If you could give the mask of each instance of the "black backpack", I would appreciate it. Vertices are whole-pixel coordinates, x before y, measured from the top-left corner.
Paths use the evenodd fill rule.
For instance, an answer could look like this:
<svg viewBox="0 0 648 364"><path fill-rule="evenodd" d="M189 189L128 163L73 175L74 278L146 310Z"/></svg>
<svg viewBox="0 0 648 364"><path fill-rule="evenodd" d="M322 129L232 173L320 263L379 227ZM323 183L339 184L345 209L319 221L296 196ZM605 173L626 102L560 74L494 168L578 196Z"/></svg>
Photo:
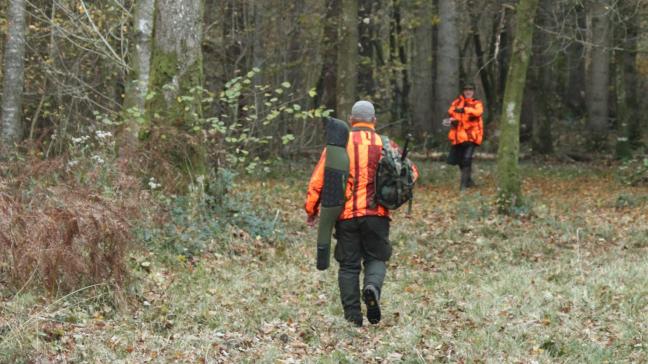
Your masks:
<svg viewBox="0 0 648 364"><path fill-rule="evenodd" d="M406 142L402 156L399 152L398 149L392 146L388 137L380 135L383 143L382 155L377 168L375 179L376 192L374 201L390 210L396 209L413 198L414 178L414 171L413 166L410 160L406 158L409 139Z"/></svg>

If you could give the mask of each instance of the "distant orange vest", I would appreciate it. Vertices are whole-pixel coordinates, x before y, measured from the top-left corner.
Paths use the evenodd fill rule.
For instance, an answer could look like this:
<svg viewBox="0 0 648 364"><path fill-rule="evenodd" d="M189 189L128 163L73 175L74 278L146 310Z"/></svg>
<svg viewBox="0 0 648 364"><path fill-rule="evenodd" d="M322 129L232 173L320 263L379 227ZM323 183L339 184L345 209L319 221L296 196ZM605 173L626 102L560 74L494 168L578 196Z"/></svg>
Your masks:
<svg viewBox="0 0 648 364"><path fill-rule="evenodd" d="M483 105L481 101L476 99L468 99L461 95L453 101L448 111L450 117L458 121L458 125L451 127L448 137L453 146L455 145L467 142L471 142L480 145L483 139ZM464 108L463 114L454 111L458 108Z"/></svg>

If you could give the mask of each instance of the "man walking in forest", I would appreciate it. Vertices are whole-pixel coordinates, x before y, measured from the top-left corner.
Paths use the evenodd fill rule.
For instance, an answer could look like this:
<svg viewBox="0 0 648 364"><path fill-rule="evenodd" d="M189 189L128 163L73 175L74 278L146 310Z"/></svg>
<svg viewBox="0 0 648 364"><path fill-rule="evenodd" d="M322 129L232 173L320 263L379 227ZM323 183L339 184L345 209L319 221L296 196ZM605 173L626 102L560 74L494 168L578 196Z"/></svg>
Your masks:
<svg viewBox="0 0 648 364"><path fill-rule="evenodd" d="M473 84L469 83L464 85L462 92L452 103L448 111L449 119L445 119L446 126L450 126L448 137L452 145L448 158L448 164L454 165L458 165L461 172L460 185L461 190L475 186L471 177L472 163L473 155L476 147L482 143L483 135L483 105L481 101L474 98L475 88Z"/></svg>
<svg viewBox="0 0 648 364"><path fill-rule="evenodd" d="M339 264L338 281L345 319L358 326L362 326L363 319L361 309L359 279L362 263L364 263L364 277L362 297L367 307L367 318L371 324L376 324L382 319L379 303L386 271L386 263L392 255L392 247L389 240L390 218L388 209L376 202L376 192L375 177L383 151L383 143L387 143L384 147L398 151L398 146L387 138L376 133L375 128L376 120L374 106L368 101L358 101L353 105L349 121L352 127L346 148L350 163L349 176L346 185L346 202L335 226L337 242L334 255ZM305 207L308 226L314 226L318 214L324 181L326 153L323 152L309 182ZM412 164L412 172L414 180L418 177L418 170Z"/></svg>

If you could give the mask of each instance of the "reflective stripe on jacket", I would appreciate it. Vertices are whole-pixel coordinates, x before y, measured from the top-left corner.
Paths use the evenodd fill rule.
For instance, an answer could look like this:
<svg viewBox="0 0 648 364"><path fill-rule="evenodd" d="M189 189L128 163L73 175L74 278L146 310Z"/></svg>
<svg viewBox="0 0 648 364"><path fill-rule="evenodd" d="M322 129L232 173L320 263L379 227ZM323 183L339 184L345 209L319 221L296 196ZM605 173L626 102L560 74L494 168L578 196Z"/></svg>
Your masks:
<svg viewBox="0 0 648 364"><path fill-rule="evenodd" d="M483 134L483 105L481 101L476 99L466 99L462 94L458 98L453 101L448 111L450 117L458 121L458 125L451 127L448 137L453 146L466 142L472 142L478 145L482 144ZM454 110L458 108L463 108L465 112L459 113Z"/></svg>
<svg viewBox="0 0 648 364"><path fill-rule="evenodd" d="M347 146L347 151L350 161L350 168L345 195L346 199L344 209L338 219L343 220L365 216L389 216L389 210L374 202L375 188L375 176L379 161L382 155L382 140L379 134L374 131L374 125L370 123L354 123ZM316 216L319 211L320 197L324 181L324 166L326 154L324 149L309 182L305 207L306 213L310 216ZM414 165L414 178L418 178L418 171ZM399 148L394 142L390 140L393 147Z"/></svg>

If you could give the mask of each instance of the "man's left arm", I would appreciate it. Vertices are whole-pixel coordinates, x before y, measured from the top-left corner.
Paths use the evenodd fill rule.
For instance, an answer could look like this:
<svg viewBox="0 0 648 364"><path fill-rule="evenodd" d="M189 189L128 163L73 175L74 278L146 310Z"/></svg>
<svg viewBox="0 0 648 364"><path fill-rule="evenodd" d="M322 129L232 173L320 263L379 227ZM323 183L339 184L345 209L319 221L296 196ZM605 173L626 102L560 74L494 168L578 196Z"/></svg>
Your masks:
<svg viewBox="0 0 648 364"><path fill-rule="evenodd" d="M466 104L464 107L464 112L469 116L478 117L482 116L483 112L483 105L481 101L475 101L474 103L470 104Z"/></svg>
<svg viewBox="0 0 648 364"><path fill-rule="evenodd" d="M324 183L324 174L326 155L326 149L324 149L309 181L306 200L304 208L308 216L307 222L314 223L315 219L318 216L321 197L321 193Z"/></svg>

